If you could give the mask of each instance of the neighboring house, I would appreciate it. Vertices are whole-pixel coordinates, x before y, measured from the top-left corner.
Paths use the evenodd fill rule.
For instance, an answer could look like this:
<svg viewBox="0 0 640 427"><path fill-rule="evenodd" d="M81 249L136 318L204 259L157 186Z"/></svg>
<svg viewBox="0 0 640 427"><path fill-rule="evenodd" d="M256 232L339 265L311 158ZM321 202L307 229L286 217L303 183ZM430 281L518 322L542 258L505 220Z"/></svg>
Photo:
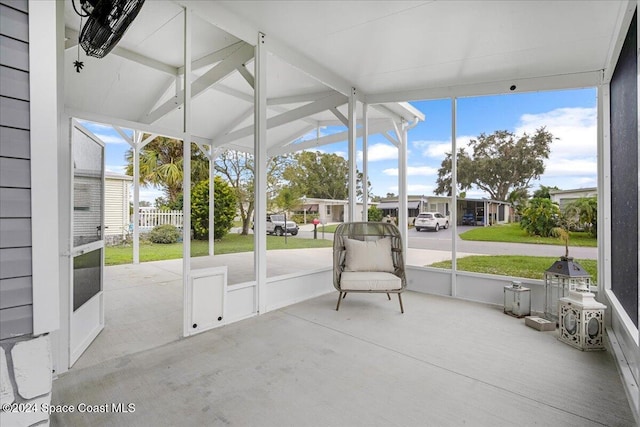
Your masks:
<svg viewBox="0 0 640 427"><path fill-rule="evenodd" d="M448 211L448 203L438 199L437 197L427 197L423 195L408 195L407 197L408 201L407 206L409 223L412 223L413 219L421 212L430 211L430 199L433 211L440 212L444 214ZM388 216L395 218L398 216L398 200L397 196L392 198L385 198L381 200L377 207L383 211L383 216L387 217Z"/></svg>
<svg viewBox="0 0 640 427"><path fill-rule="evenodd" d="M341 200L314 198L307 197L304 204L301 209L297 209L295 212L299 214L304 214L306 210L306 215L316 215L322 224L327 223L349 221L348 214L348 200ZM361 221L363 217L363 204L358 201L356 209L356 217L353 221ZM368 206L376 205L376 202L370 202Z"/></svg>
<svg viewBox="0 0 640 427"><path fill-rule="evenodd" d="M512 209L510 203L485 199L466 199L458 198L457 220L459 224L464 213L471 212L475 215L477 225L490 224L499 224L508 223L511 217ZM424 196L408 195L408 223L411 224L416 216L421 212L438 212L446 216L451 216L450 204L451 198L446 196ZM382 210L384 216L390 216L394 218L398 216L398 198L385 198L379 203L378 208Z"/></svg>
<svg viewBox="0 0 640 427"><path fill-rule="evenodd" d="M458 198L457 220L460 225L463 213L475 213L476 225L484 225L505 224L510 222L513 214L513 208L511 204L507 202L485 199L480 199Z"/></svg>
<svg viewBox="0 0 640 427"><path fill-rule="evenodd" d="M115 244L119 243L125 239L129 233L130 215L130 202L131 184L134 179L130 176L109 172L105 172L105 200L104 204L105 240L105 244Z"/></svg>
<svg viewBox="0 0 640 427"><path fill-rule="evenodd" d="M590 188L573 189L565 190L550 190L549 193L552 202L557 203L563 212L567 205L574 201L578 199L583 198L597 197L597 188L592 187Z"/></svg>

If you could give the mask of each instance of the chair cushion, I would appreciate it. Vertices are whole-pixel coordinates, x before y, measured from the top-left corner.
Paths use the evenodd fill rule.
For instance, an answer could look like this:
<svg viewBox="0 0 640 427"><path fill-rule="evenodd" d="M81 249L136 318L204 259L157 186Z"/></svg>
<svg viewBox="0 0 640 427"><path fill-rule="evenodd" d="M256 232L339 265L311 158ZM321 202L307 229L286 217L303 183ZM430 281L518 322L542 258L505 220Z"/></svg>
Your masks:
<svg viewBox="0 0 640 427"><path fill-rule="evenodd" d="M344 271L373 272L393 272L394 270L391 247L391 239L388 237L372 241L362 241L348 238L344 239L346 255L345 262Z"/></svg>
<svg viewBox="0 0 640 427"><path fill-rule="evenodd" d="M350 272L346 271L341 274L340 283L340 289L343 291L355 290L374 291L396 290L401 289L402 285L401 279L396 275L386 272Z"/></svg>

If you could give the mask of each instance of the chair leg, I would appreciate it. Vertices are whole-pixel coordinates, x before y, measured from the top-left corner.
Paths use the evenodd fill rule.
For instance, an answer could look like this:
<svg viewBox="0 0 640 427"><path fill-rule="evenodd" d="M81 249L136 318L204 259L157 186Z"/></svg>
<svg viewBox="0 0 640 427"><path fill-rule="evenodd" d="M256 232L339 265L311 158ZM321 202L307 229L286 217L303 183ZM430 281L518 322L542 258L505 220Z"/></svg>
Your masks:
<svg viewBox="0 0 640 427"><path fill-rule="evenodd" d="M343 296L342 297L344 300L346 298L347 292L344 292Z"/></svg>
<svg viewBox="0 0 640 427"><path fill-rule="evenodd" d="M401 311L401 313L404 313L404 310L402 301L401 297L401 293L398 293L399 300Z"/></svg>
<svg viewBox="0 0 640 427"><path fill-rule="evenodd" d="M386 294L388 298L388 300L391 300L390 294L388 293L386 293Z"/></svg>
<svg viewBox="0 0 640 427"><path fill-rule="evenodd" d="M344 293L340 292L336 308L336 311L340 310L339 309L340 303L342 299L342 294ZM346 296L346 293L345 294Z"/></svg>

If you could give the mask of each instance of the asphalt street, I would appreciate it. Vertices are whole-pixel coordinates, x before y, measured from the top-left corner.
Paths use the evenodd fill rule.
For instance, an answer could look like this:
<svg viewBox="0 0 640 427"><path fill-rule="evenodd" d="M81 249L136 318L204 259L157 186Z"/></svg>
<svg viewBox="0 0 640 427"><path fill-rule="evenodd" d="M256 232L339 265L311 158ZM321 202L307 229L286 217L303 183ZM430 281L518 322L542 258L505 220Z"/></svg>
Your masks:
<svg viewBox="0 0 640 427"><path fill-rule="evenodd" d="M512 255L560 257L564 255L565 249L561 242L557 245L547 245L516 243L465 241L457 237L456 242L456 248L457 252L471 253L493 255ZM419 232L412 228L408 232L408 248L446 251L452 248L453 227L446 230L442 229L437 232L431 231L423 231ZM569 255L577 259L597 259L597 247L573 247L569 246ZM308 226L302 228L296 237L305 238L313 238L313 231L307 230ZM473 228L472 226L457 226L458 234ZM324 238L331 241L334 236L330 233L324 233ZM318 239L323 238L323 234L318 231Z"/></svg>

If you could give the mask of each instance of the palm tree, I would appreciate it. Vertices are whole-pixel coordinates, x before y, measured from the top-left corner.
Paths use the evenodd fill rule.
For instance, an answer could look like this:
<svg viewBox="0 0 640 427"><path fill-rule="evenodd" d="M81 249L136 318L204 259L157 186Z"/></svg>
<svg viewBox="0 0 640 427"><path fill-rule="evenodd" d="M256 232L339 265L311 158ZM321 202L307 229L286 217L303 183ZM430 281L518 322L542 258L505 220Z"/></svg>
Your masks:
<svg viewBox="0 0 640 427"><path fill-rule="evenodd" d="M157 137L140 150L140 184L147 186L151 185L163 189L169 203L175 203L183 192L183 146L181 141L165 137ZM192 143L191 152L191 173L193 185L208 178L208 160L196 145ZM124 156L127 162L126 174L133 177L133 150L129 149ZM148 136L144 134L143 139Z"/></svg>
<svg viewBox="0 0 640 427"><path fill-rule="evenodd" d="M587 231L593 236L597 236L597 197L583 197L572 202L565 207L564 213L565 217L570 218L576 223L584 226Z"/></svg>

